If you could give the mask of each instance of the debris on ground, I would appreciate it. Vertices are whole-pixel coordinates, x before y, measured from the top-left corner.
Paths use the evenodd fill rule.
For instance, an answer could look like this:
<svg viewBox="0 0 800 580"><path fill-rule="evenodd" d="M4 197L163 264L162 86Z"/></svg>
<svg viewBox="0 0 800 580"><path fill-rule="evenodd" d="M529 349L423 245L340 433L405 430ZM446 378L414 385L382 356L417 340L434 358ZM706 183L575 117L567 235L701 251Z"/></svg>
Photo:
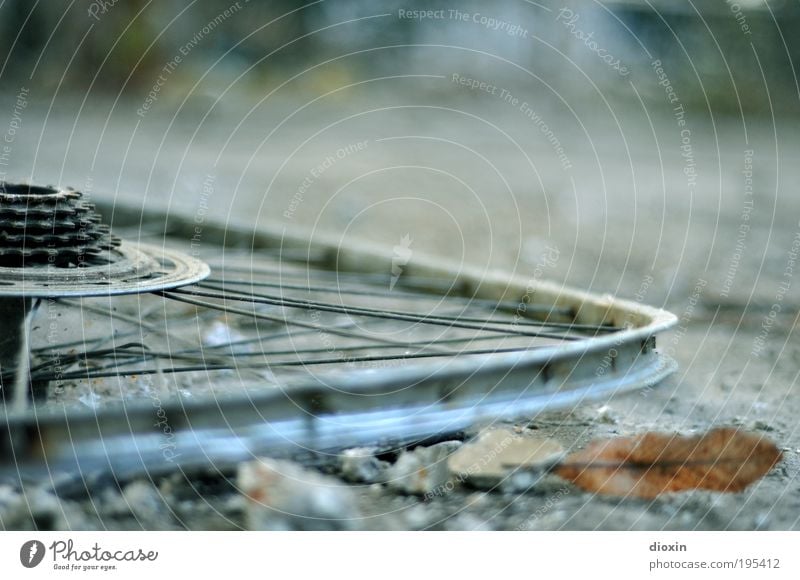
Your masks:
<svg viewBox="0 0 800 580"><path fill-rule="evenodd" d="M446 493L450 477L450 471L447 464L449 458L461 445L461 441L447 441L427 447L417 447L410 451L402 452L395 463L387 470L387 484L393 490L408 494L425 496L438 495Z"/></svg>
<svg viewBox="0 0 800 580"><path fill-rule="evenodd" d="M169 517L171 511L163 496L152 483L142 480L137 480L129 484L123 489L122 496L130 511L133 516L143 529L164 529L164 517Z"/></svg>
<svg viewBox="0 0 800 580"><path fill-rule="evenodd" d="M11 530L55 530L74 529L82 519L81 515L74 509L71 503L63 504L56 496L41 488L37 487L30 489L24 494L10 485L0 485L0 529Z"/></svg>
<svg viewBox="0 0 800 580"><path fill-rule="evenodd" d="M347 530L360 528L363 524L355 495L351 489L337 479L321 474L290 461L262 458L239 465L236 484L247 500L245 510L245 525L252 530Z"/></svg>
<svg viewBox="0 0 800 580"><path fill-rule="evenodd" d="M638 497L652 499L663 493L699 489L721 492L738 492L765 475L783 458L780 450L763 436L730 428L719 428L697 436L682 437L676 434L646 433L636 436L594 441L584 449L568 456L554 472L585 490L606 495Z"/></svg>
<svg viewBox="0 0 800 580"><path fill-rule="evenodd" d="M543 474L563 457L564 450L560 443L554 439L519 433L512 428L502 427L484 430L472 441L465 444L449 458L448 465L453 477L460 481L466 481L474 487L490 489L502 484L508 485L516 489L528 488ZM535 476L533 472L539 467L541 473Z"/></svg>
<svg viewBox="0 0 800 580"><path fill-rule="evenodd" d="M345 450L338 458L338 468L342 478L349 482L370 484L381 483L386 480L386 472L390 465L388 462L376 458L377 448L367 447L359 447Z"/></svg>

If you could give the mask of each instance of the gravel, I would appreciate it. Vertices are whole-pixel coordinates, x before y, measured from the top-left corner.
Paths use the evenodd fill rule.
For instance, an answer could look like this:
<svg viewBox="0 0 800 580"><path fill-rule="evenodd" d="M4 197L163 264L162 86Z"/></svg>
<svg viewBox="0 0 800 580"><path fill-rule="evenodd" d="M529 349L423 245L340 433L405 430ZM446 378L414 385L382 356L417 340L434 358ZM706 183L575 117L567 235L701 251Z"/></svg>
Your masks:
<svg viewBox="0 0 800 580"><path fill-rule="evenodd" d="M248 529L255 530L345 530L358 528L360 514L355 493L339 480L316 472L289 461L264 458L241 464L238 469L237 484L247 499L245 511L245 522Z"/></svg>

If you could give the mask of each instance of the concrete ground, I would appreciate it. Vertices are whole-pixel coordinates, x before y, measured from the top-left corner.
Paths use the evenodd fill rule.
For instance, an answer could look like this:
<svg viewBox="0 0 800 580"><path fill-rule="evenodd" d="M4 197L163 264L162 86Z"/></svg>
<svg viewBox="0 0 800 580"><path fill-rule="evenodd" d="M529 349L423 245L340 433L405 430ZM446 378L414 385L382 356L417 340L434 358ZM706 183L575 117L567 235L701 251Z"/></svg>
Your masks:
<svg viewBox="0 0 800 580"><path fill-rule="evenodd" d="M369 486L356 488L366 527L547 529L795 529L800 526L799 344L794 333L800 308L800 197L796 192L800 176L798 119L751 116L744 120L688 111L683 126L665 101L578 102L569 110L537 98L527 105L460 87L445 76L415 81L431 90L399 93L388 79L378 88L357 87L315 101L304 92L262 102L225 102L210 110L211 101L197 96L174 116L154 111L137 117L137 102L101 102L82 107L80 101L60 99L53 108L30 106L12 146L6 177L75 186L99 198L164 207L180 213L308 228L385 245L388 255L403 236L410 236L412 252L437 254L455 261L529 274L541 266L542 255L556 247L559 259L544 266L544 276L598 293L641 298L678 314L681 324L658 344L678 361L681 370L655 391L616 399L603 409L588 407L523 424L572 446L598 436L638 433L650 429L696 432L720 425L735 425L766 433L785 451L783 462L759 484L735 496L694 491L649 502L612 500L561 487L491 494L463 488L428 502ZM189 522L192 527L227 525L215 519ZM398 519L378 519L391 511Z"/></svg>

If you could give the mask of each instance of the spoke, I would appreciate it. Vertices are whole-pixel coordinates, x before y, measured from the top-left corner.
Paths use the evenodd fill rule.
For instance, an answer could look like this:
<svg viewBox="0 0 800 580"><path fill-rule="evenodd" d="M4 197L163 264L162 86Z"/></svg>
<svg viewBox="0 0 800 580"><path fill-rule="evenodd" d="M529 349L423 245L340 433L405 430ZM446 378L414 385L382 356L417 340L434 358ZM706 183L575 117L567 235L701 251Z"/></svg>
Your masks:
<svg viewBox="0 0 800 580"><path fill-rule="evenodd" d="M339 357L311 360L300 360L272 361L261 364L219 364L176 367L125 369L118 369L114 371L106 371L105 369L114 367L100 367L96 369L88 369L84 372L64 373L58 378L65 380L108 378L135 375L155 374L161 372L170 373L254 369L270 369L274 367L299 367L325 365L335 365L415 359L449 357L447 353L415 353L417 354L375 355L352 357ZM502 348L498 349L482 349L466 350L459 352L459 356L523 352L530 350L529 348ZM32 380L54 380L55 375L34 375Z"/></svg>
<svg viewBox="0 0 800 580"><path fill-rule="evenodd" d="M163 293L195 296L230 301L247 302L311 310L316 310L353 315L360 315L389 320L414 322L425 324L477 330L517 335L559 339L566 340L575 340L579 338L556 333L537 331L528 331L500 326L488 326L493 322L485 319L477 319L477 323L451 316L423 315L400 311L382 310L370 308L346 306L340 306L309 300L254 296L246 293L238 293L232 296L229 292L217 293L186 289L175 289ZM513 320L499 324L514 325Z"/></svg>
<svg viewBox="0 0 800 580"><path fill-rule="evenodd" d="M222 312L240 315L257 319L261 319L299 327L311 329L325 333L351 338L366 339L380 343L401 346L405 344L404 342L359 332L349 331L334 327L325 326L258 312L224 306L210 302L189 298L173 291L162 291L156 293L169 299L177 301L218 310Z"/></svg>

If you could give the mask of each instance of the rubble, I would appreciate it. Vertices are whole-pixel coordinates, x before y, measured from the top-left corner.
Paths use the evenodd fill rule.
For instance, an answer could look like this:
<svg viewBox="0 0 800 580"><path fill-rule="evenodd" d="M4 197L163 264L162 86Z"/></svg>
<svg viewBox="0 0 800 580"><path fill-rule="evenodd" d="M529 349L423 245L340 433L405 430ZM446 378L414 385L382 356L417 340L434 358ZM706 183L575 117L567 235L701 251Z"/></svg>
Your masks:
<svg viewBox="0 0 800 580"><path fill-rule="evenodd" d="M138 480L126 485L122 493L122 497L127 504L129 510L143 529L166 529L172 518L170 509L166 504L162 495L152 483L142 480Z"/></svg>
<svg viewBox="0 0 800 580"><path fill-rule="evenodd" d="M262 458L239 465L236 484L247 500L245 508L245 523L247 528L253 530L349 530L364 527L354 492L338 480L303 467L291 461Z"/></svg>
<svg viewBox="0 0 800 580"><path fill-rule="evenodd" d="M56 496L41 488L37 487L27 489L24 493L10 485L0 485L0 529L13 530L59 530L84 528L83 519L80 513L71 502L60 502Z"/></svg>
<svg viewBox="0 0 800 580"><path fill-rule="evenodd" d="M450 472L447 466L448 459L462 444L458 441L447 441L427 447L418 447L413 450L401 453L397 460L387 471L387 482L390 488L403 493L426 496L443 494L450 490Z"/></svg>
<svg viewBox="0 0 800 580"><path fill-rule="evenodd" d="M368 447L346 449L339 458L339 470L343 478L348 482L375 484L384 482L386 478L386 471L390 464L377 458L375 455L377 449Z"/></svg>
<svg viewBox="0 0 800 580"><path fill-rule="evenodd" d="M516 490L529 488L556 462L563 456L564 450L558 442L552 439L516 433L512 428L485 429L472 441L465 444L449 458L448 465L453 477L460 481L468 481L472 485L482 488L491 488L503 484ZM541 473L536 473L530 469L541 467ZM519 471L520 466L525 468Z"/></svg>

